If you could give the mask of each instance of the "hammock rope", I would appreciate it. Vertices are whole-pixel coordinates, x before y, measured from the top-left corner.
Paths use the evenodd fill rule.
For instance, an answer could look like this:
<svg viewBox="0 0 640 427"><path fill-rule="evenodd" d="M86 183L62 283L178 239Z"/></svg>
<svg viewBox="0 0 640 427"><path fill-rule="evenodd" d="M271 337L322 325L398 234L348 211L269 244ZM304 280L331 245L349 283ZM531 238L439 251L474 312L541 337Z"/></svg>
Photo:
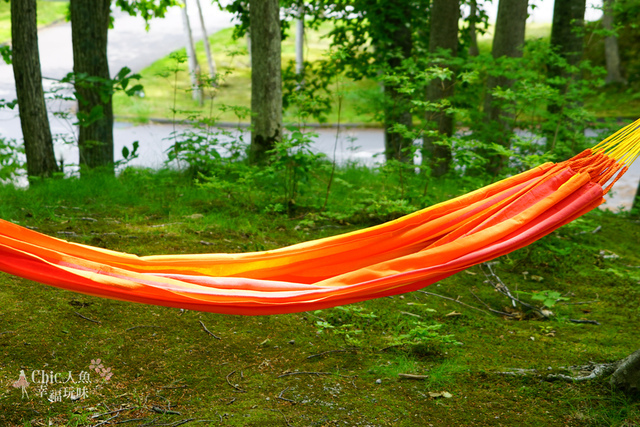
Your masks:
<svg viewBox="0 0 640 427"><path fill-rule="evenodd" d="M305 311L330 307L417 290L479 263L485 262L530 244L600 205L604 196L640 154L640 119L609 137L594 147L558 164L548 163L461 196L378 226L269 251L233 254L161 255L142 257L64 241L0 220L0 270L41 283L85 294L127 301L230 314L259 315Z"/></svg>

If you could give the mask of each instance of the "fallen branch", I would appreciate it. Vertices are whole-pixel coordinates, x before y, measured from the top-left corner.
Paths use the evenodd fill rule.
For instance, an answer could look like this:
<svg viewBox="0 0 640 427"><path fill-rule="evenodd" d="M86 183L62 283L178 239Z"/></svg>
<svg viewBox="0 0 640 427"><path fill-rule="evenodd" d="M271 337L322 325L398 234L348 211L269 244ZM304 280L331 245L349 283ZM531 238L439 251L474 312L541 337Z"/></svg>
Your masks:
<svg viewBox="0 0 640 427"><path fill-rule="evenodd" d="M512 313L508 313L498 310L496 310L492 308L477 296L473 291L469 290L469 292L491 312L505 316L511 317L515 317L518 316Z"/></svg>
<svg viewBox="0 0 640 427"><path fill-rule="evenodd" d="M246 391L241 388L237 385L232 384L228 378L236 372L235 370L226 375L226 380L227 382L231 387L240 392L245 393Z"/></svg>
<svg viewBox="0 0 640 427"><path fill-rule="evenodd" d="M490 314L484 310L481 309L467 304L455 299L441 295L421 290L417 291L428 295L434 296L448 300L462 305L481 312L485 313L486 314Z"/></svg>
<svg viewBox="0 0 640 427"><path fill-rule="evenodd" d="M590 324L599 325L601 324L597 321L593 320L572 319L568 319L569 321L573 323L584 324Z"/></svg>
<svg viewBox="0 0 640 427"><path fill-rule="evenodd" d="M222 339L218 336L217 336L207 329L207 328L204 323L200 320L199 321L199 322L204 330L206 332L210 335L216 339L220 340Z"/></svg>
<svg viewBox="0 0 640 427"><path fill-rule="evenodd" d="M136 325L138 326L131 327L125 330L125 331L129 331L140 328L162 328L161 326L147 325Z"/></svg>
<svg viewBox="0 0 640 427"><path fill-rule="evenodd" d="M311 358L323 356L327 354L334 353L344 352L353 351L357 351L357 348L353 347L354 348L331 350L308 356L307 355L307 359L311 359Z"/></svg>
<svg viewBox="0 0 640 427"><path fill-rule="evenodd" d="M402 379L420 380L424 380L428 378L428 376L426 375L419 375L413 374L399 373L398 376Z"/></svg>
<svg viewBox="0 0 640 427"><path fill-rule="evenodd" d="M276 398L281 400L290 402L294 404L296 403L294 400L286 398L283 397L283 394L291 387L287 387L279 393L279 394Z"/></svg>
<svg viewBox="0 0 640 427"><path fill-rule="evenodd" d="M86 320L94 323L101 324L101 322L87 317L77 312L74 312L76 315Z"/></svg>
<svg viewBox="0 0 640 427"><path fill-rule="evenodd" d="M166 409L156 406L152 406L152 410L157 413L164 414L177 415L181 415L181 413L179 412L168 409Z"/></svg>
<svg viewBox="0 0 640 427"><path fill-rule="evenodd" d="M295 372L288 372L280 375L276 378L286 377L284 376L303 375L318 375L316 376L325 375L335 375L341 377L348 378L352 378L353 376L342 375L329 372L317 372L301 371L297 371Z"/></svg>
<svg viewBox="0 0 640 427"><path fill-rule="evenodd" d="M559 368L575 373L590 372L586 375L542 374L536 369L532 369L510 368L510 371L502 372L497 372L502 375L523 376L531 375L540 377L547 380L557 380L559 379L571 381L583 381L595 379L612 373L616 370L620 362L615 362L613 363L596 364L577 366L563 367Z"/></svg>

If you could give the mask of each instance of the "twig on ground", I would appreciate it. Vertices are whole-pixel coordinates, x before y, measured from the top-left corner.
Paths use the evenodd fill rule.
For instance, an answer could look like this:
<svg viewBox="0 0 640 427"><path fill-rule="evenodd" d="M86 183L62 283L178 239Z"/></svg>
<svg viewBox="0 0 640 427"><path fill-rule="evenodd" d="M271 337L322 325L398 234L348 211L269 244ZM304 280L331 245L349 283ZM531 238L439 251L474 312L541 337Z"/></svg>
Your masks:
<svg viewBox="0 0 640 427"><path fill-rule="evenodd" d="M160 388L162 389L177 389L186 388L189 386L187 385L180 385L176 386L164 386Z"/></svg>
<svg viewBox="0 0 640 427"><path fill-rule="evenodd" d="M428 378L428 376L426 375L419 375L413 374L399 373L398 376L402 379L422 380L424 380Z"/></svg>
<svg viewBox="0 0 640 427"><path fill-rule="evenodd" d="M216 339L221 340L221 337L218 336L212 333L212 332L208 330L204 323L200 320L199 321L199 322L204 330L206 332L210 335Z"/></svg>
<svg viewBox="0 0 640 427"><path fill-rule="evenodd" d="M280 413L283 417L285 422L288 427L291 427L291 425L288 420L287 418L281 410L277 409L268 409L271 411L276 412L276 411Z"/></svg>
<svg viewBox="0 0 640 427"><path fill-rule="evenodd" d="M295 404L297 402L291 399L290 399L283 397L283 394L291 387L287 387L281 391L277 397L277 399L290 402Z"/></svg>
<svg viewBox="0 0 640 427"><path fill-rule="evenodd" d="M177 415L181 415L181 413L179 412L168 409L166 409L156 406L152 406L152 410L157 413L166 414Z"/></svg>
<svg viewBox="0 0 640 427"><path fill-rule="evenodd" d="M419 290L417 291L428 295L434 296L448 300L462 305L478 311L482 312L486 314L491 314L486 311L476 307L467 304L455 299L441 295L429 292L423 290Z"/></svg>
<svg viewBox="0 0 640 427"><path fill-rule="evenodd" d="M303 375L318 375L316 376L325 375L333 375L346 378L350 378L354 376L352 376L342 375L329 372L320 372L300 371L296 371L294 372L288 372L280 375L276 378L286 377L284 376Z"/></svg>
<svg viewBox="0 0 640 427"><path fill-rule="evenodd" d="M134 408L125 408L121 409L115 410L112 411L99 414L96 414L90 417L93 419L99 418L106 415L109 415L121 412L126 411L132 410Z"/></svg>
<svg viewBox="0 0 640 427"><path fill-rule="evenodd" d="M237 385L232 384L228 378L236 372L235 370L226 375L226 380L229 385L236 390L240 392L245 393L246 391L241 388Z"/></svg>
<svg viewBox="0 0 640 427"><path fill-rule="evenodd" d="M3 331L5 332L0 332L0 335L9 334L14 334L17 332L15 331Z"/></svg>
<svg viewBox="0 0 640 427"><path fill-rule="evenodd" d="M511 299L513 307L516 307L516 302L527 308L528 308L536 312L541 316L545 318L549 317L548 313L543 312L540 308L536 307L517 298L512 295L509 289L500 278L496 275L491 266L491 263L485 263L480 265L486 266L490 274L488 274L481 268L487 279L486 283L487 282L492 285L494 289ZM493 278L496 282L492 281Z"/></svg>
<svg viewBox="0 0 640 427"><path fill-rule="evenodd" d="M162 328L162 326L146 325L136 325L138 326L134 326L127 329L124 331L129 331L140 328Z"/></svg>
<svg viewBox="0 0 640 427"><path fill-rule="evenodd" d="M101 322L90 318L83 315L77 312L74 312L76 315L86 320L94 323L101 324Z"/></svg>
<svg viewBox="0 0 640 427"><path fill-rule="evenodd" d="M559 302L558 305L581 305L594 303L601 302L598 300L595 300L591 301L573 302Z"/></svg>
<svg viewBox="0 0 640 427"><path fill-rule="evenodd" d="M601 324L597 321L593 320L572 319L568 319L568 320L573 323L584 324L588 324L599 325Z"/></svg>
<svg viewBox="0 0 640 427"><path fill-rule="evenodd" d="M92 427L98 427L106 424L120 415L118 412L117 414L112 417L109 418L103 421L102 421Z"/></svg>
<svg viewBox="0 0 640 427"><path fill-rule="evenodd" d="M496 310L492 308L477 296L473 291L469 290L469 292L491 312L505 316L511 317L515 317L516 315L511 313L507 313L499 310Z"/></svg>
<svg viewBox="0 0 640 427"><path fill-rule="evenodd" d="M116 422L114 423L117 424L123 424L131 422L140 421L142 421L146 419L144 418L132 418L134 419L129 419Z"/></svg>
<svg viewBox="0 0 640 427"><path fill-rule="evenodd" d="M353 348L342 349L330 350L316 354L311 355L306 357L308 358L307 359L323 356L327 354L334 353L338 353L352 351L357 351L357 347L351 347Z"/></svg>
<svg viewBox="0 0 640 427"><path fill-rule="evenodd" d="M401 311L398 313L411 316L419 318L421 318L421 316L417 314L412 313L403 311Z"/></svg>
<svg viewBox="0 0 640 427"><path fill-rule="evenodd" d="M233 398L228 402L227 401L226 405L229 405L235 402L237 400L235 397Z"/></svg>

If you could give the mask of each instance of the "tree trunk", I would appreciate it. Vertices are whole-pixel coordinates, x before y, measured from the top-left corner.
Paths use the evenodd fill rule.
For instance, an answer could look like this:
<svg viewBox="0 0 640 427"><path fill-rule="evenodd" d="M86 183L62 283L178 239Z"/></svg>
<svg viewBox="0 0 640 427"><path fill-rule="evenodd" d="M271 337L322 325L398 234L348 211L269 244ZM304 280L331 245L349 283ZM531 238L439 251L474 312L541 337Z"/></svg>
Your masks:
<svg viewBox="0 0 640 427"><path fill-rule="evenodd" d="M468 51L469 56L479 56L479 50L477 42L477 33L476 29L477 15L477 0L470 0L469 30L470 45Z"/></svg>
<svg viewBox="0 0 640 427"><path fill-rule="evenodd" d="M429 48L430 54L435 54L442 49L447 50L452 58L456 57L458 42L458 23L460 12L460 5L458 0L434 0L432 4ZM424 138L423 162L428 161L433 176L440 177L448 172L452 156L450 146L437 143L443 138ZM439 79L432 81L427 88L427 100L431 102L437 102L453 96L454 90L454 78L444 81ZM447 138L452 136L454 127L453 116L445 110L434 113L428 113L427 120L435 121L436 129L441 137Z"/></svg>
<svg viewBox="0 0 640 427"><path fill-rule="evenodd" d="M276 142L280 141L282 136L282 88L281 65L281 36L278 0L250 0L251 62L252 66L251 79L251 101L252 117L251 121L252 129L251 136L250 157L251 163L260 163L265 161L267 157L266 152L274 148Z"/></svg>
<svg viewBox="0 0 640 427"><path fill-rule="evenodd" d="M296 35L295 42L296 64L296 74L301 75L304 70L304 21L305 17L304 6L302 2L298 7L298 16L296 20Z"/></svg>
<svg viewBox="0 0 640 427"><path fill-rule="evenodd" d="M199 84L200 68L196 55L192 32L187 9L187 1L183 0L183 6L181 10L184 30L186 37L186 50L188 59L189 73L191 84L192 99L202 105L203 99L201 89Z"/></svg>
<svg viewBox="0 0 640 427"><path fill-rule="evenodd" d="M384 125L385 131L385 156L387 161L396 160L406 163L413 163L413 156L410 150L414 140L405 137L399 133L391 130L395 124L404 125L407 129L411 129L413 125L412 115L410 111L410 97L400 92L398 85L386 84L383 88L385 95ZM397 9L390 13L387 17L389 31L388 36L389 40L385 42L385 46L376 46L376 50L388 55L387 64L387 69L392 72L402 66L403 60L411 57L412 49L412 34L411 29L406 22L409 10L397 10L403 5L397 5Z"/></svg>
<svg viewBox="0 0 640 427"><path fill-rule="evenodd" d="M522 50L525 40L525 27L527 16L528 0L499 0L498 11L492 48L492 55L494 59L505 57L517 58L522 56ZM495 142L505 147L510 147L511 141L511 131L506 114L502 110L501 105L495 101L492 92L496 87L509 88L514 82L504 76L489 76L487 83L487 89L484 106L485 116L489 126L494 128ZM500 156L495 156L490 159L488 170L494 174L498 173L507 159Z"/></svg>
<svg viewBox="0 0 640 427"><path fill-rule="evenodd" d="M58 170L55 158L52 139L43 92L38 43L36 9L36 0L13 0L11 4L11 22L13 66L20 117L27 160L27 174L30 179L38 177L48 177Z"/></svg>
<svg viewBox="0 0 640 427"><path fill-rule="evenodd" d="M199 19L203 35L203 41L208 63L209 69L209 74L213 84L215 80L217 72L215 61L212 55L209 39L200 2L200 0L196 0L196 4L198 9Z"/></svg>
<svg viewBox="0 0 640 427"><path fill-rule="evenodd" d="M640 393L640 350L636 351L625 359L622 360L610 379L610 383L612 386L622 390L627 393Z"/></svg>
<svg viewBox="0 0 640 427"><path fill-rule="evenodd" d="M582 58L584 41L584 18L586 7L586 0L555 0L550 45L570 66L578 65ZM550 101L547 107L548 112L555 117L555 123L552 119L545 131L547 141L546 146L547 151L553 151L557 140L566 140L571 132L572 122L562 117L563 106ZM569 80L581 77L572 73L564 67L551 64L548 69L549 78L560 82L553 85L561 94L566 92Z"/></svg>
<svg viewBox="0 0 640 427"><path fill-rule="evenodd" d="M110 19L110 0L71 0L70 5L74 66L76 78L75 88L78 100L79 135L78 144L79 145L81 173L83 169L101 168L111 173L114 171L113 126L113 116L110 77L107 56L107 36ZM98 78L100 82L90 82L82 78L83 75L94 78Z"/></svg>
<svg viewBox="0 0 640 427"><path fill-rule="evenodd" d="M492 56L496 59L503 57L521 57L525 38L525 27L527 16L528 0L500 0L499 4L492 49ZM491 91L497 87L507 88L511 86L513 82L503 76L490 76L487 83L487 95L485 99L485 110L490 121L500 121L502 112L500 107L494 104ZM503 141L503 145L508 145Z"/></svg>
<svg viewBox="0 0 640 427"><path fill-rule="evenodd" d="M604 0L603 9L603 16L602 21L603 27L608 33L604 40L605 44L605 56L607 72L606 83L617 83L626 84L626 80L621 75L619 50L618 45L618 37L613 34L614 30L614 14L613 7L616 0Z"/></svg>

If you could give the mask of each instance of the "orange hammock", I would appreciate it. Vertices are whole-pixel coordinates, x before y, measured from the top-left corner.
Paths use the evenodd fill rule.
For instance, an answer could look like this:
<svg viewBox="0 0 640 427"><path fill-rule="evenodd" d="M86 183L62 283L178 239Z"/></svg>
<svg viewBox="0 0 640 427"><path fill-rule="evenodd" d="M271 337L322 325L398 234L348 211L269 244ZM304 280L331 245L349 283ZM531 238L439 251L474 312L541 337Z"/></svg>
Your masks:
<svg viewBox="0 0 640 427"><path fill-rule="evenodd" d="M615 181L624 173L640 152L640 119L597 145L562 163L548 163L470 193L375 227L269 251L237 254L163 255L141 257L64 241L0 220L0 270L45 284L81 293L120 300L229 314L256 315L276 314L319 309L417 290L479 263L485 262L530 244L598 206Z"/></svg>

